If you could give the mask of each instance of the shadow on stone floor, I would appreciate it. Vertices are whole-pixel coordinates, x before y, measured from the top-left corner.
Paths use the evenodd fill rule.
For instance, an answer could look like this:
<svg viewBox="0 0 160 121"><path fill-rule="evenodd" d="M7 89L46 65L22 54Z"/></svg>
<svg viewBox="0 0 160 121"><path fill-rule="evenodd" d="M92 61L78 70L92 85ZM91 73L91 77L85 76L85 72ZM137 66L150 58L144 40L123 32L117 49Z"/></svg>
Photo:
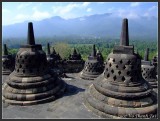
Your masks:
<svg viewBox="0 0 160 121"><path fill-rule="evenodd" d="M85 89L77 87L73 85L67 84L67 87L63 96L69 96L78 94L80 92L84 92L85 90Z"/></svg>

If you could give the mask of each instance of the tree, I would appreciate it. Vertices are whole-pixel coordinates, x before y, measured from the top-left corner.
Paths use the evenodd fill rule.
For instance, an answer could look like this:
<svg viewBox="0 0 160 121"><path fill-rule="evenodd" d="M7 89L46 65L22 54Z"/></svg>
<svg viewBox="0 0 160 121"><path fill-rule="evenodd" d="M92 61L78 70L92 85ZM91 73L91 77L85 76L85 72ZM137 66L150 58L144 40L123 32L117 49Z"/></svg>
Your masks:
<svg viewBox="0 0 160 121"><path fill-rule="evenodd" d="M61 42L59 42L55 44L54 47L56 52L60 54L58 55L60 55L62 59L67 59L68 58L70 53L71 53L71 46L70 48L69 44Z"/></svg>

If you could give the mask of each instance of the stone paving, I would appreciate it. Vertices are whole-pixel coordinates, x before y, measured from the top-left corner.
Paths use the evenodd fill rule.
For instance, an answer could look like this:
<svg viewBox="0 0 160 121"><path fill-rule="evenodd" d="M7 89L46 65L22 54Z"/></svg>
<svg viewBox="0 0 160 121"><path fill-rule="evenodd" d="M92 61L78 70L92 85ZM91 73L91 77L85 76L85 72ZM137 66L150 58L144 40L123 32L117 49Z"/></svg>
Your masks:
<svg viewBox="0 0 160 121"><path fill-rule="evenodd" d="M63 78L64 81L68 84L67 87L66 93L60 98L54 101L48 103L35 105L29 106L17 106L5 104L3 102L2 117L4 119L8 119L12 118L17 119L23 119L27 118L32 119L44 119L65 118L69 118L69 119L73 118L77 118L77 119L81 118L85 119L92 118L101 118L87 109L84 104L84 97L83 99L85 89L92 83L92 81L80 79L78 76L78 74L74 73L76 74L66 74L71 78ZM7 76L5 76L1 79L3 79L3 83Z"/></svg>

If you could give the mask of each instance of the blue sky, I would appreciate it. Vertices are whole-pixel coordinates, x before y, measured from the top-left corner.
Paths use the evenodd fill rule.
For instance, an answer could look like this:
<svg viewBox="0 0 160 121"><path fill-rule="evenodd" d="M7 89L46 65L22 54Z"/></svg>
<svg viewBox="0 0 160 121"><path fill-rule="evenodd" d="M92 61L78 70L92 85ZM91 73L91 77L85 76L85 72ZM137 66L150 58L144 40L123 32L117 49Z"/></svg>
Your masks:
<svg viewBox="0 0 160 121"><path fill-rule="evenodd" d="M87 16L94 14L113 13L112 16L120 17L122 18L126 17L132 19L137 19L141 16L150 17L154 16L158 18L158 2L2 2L2 25L9 25L11 24L18 23L26 21L33 21L31 20L37 21L55 16L59 16L65 19Z"/></svg>

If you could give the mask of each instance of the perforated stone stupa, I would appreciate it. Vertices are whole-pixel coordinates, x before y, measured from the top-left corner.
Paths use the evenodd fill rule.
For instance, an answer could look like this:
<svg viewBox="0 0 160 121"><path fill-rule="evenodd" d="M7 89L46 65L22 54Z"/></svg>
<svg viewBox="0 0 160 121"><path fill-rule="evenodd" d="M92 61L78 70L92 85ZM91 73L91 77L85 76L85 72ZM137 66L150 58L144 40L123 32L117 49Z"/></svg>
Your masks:
<svg viewBox="0 0 160 121"><path fill-rule="evenodd" d="M93 49L91 54L88 58L85 63L85 65L81 73L80 72L80 77L83 79L90 80L94 80L96 78L103 72L104 68L103 59L99 56L102 56L98 54L98 56L96 52L95 45L93 45Z"/></svg>
<svg viewBox="0 0 160 121"><path fill-rule="evenodd" d="M101 52L99 51L101 50L97 50L96 55L97 56L97 60L100 61L101 64L104 65L104 59Z"/></svg>
<svg viewBox="0 0 160 121"><path fill-rule="evenodd" d="M142 74L143 78L150 83L153 88L157 88L157 81L156 74L156 70L155 66L150 63L152 62L148 60L149 52L149 48L147 48L145 53L144 60L142 60L141 64Z"/></svg>
<svg viewBox="0 0 160 121"><path fill-rule="evenodd" d="M42 46L39 44L35 44L34 34L33 30L33 26L31 22L29 23L28 24L28 34L27 43L26 45L22 45L18 52L16 56L16 62L14 71L9 75L9 78L3 86L3 94L2 98L4 103L7 103L15 105L29 105L47 102L47 101L51 101L55 99L60 96L64 92L65 88L65 84L59 77L52 75L49 74L49 69L47 66L47 61L45 52L42 50Z"/></svg>
<svg viewBox="0 0 160 121"><path fill-rule="evenodd" d="M50 68L54 68L58 67L58 65L62 59L61 59L60 55L56 53L54 47L52 49L52 53L50 50L50 45L51 44L47 43L47 61L50 67Z"/></svg>
<svg viewBox="0 0 160 121"><path fill-rule="evenodd" d="M12 55L10 54L8 54L8 52L6 44L4 44L3 52L2 61L2 74L5 75L9 75L14 69L14 59Z"/></svg>
<svg viewBox="0 0 160 121"><path fill-rule="evenodd" d="M158 75L158 52L156 57L155 55L151 61L152 65L156 66L155 67L157 77Z"/></svg>
<svg viewBox="0 0 160 121"><path fill-rule="evenodd" d="M78 73L78 72L82 71L83 67L84 67L84 63L85 63L83 59L82 58L80 53L77 53L76 49L74 47L73 52L73 53L69 55L69 58L64 62L64 66L65 72L70 73Z"/></svg>
<svg viewBox="0 0 160 121"><path fill-rule="evenodd" d="M62 76L63 72L63 61L60 56L61 55L57 54L54 48L55 47L52 47L52 51L50 51L50 45L51 44L47 43L47 63L50 69L51 75L53 73L59 75L57 76Z"/></svg>
<svg viewBox="0 0 160 121"><path fill-rule="evenodd" d="M148 82L142 78L141 71L141 61L138 55L134 53L134 46L130 46L129 44L128 25L128 19L124 19L123 22L122 27L122 31L121 36L120 45L114 47L113 52L108 55L105 65L105 70L103 76L98 77L90 86L86 91L85 94L85 105L92 111L98 115L102 117L109 118L142 118L142 116L149 118L151 113L152 114L156 114L157 112L157 98L153 94L152 88Z"/></svg>

